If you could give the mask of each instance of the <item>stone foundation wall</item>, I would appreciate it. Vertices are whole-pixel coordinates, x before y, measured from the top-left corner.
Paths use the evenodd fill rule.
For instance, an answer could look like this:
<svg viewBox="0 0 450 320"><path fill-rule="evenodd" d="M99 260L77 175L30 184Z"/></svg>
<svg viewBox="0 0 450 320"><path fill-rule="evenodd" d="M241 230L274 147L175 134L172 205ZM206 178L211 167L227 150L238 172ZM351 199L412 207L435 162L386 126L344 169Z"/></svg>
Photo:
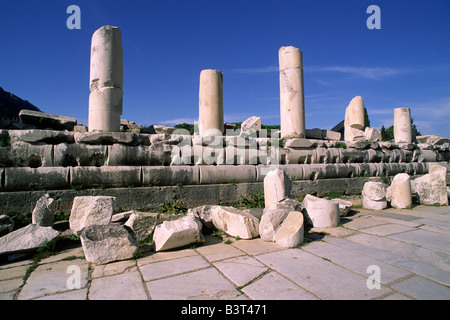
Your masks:
<svg viewBox="0 0 450 320"><path fill-rule="evenodd" d="M15 214L30 215L40 197L48 193L55 201L56 212L64 214L70 214L74 198L80 196L112 196L116 197L114 212L117 213L131 210L142 211L152 211L163 206L165 201L170 202L181 201L184 207L191 208L207 204L214 205L238 205L241 196L257 192L263 188L263 181L253 183L244 183L174 186L120 188L68 190L61 190L0 192L0 206L6 214ZM300 195L313 194L320 196L326 196L331 191L341 194L356 195L360 194L365 182L379 178L344 178L342 179L327 179L312 181L305 180L292 182L292 196L296 197Z"/></svg>
<svg viewBox="0 0 450 320"><path fill-rule="evenodd" d="M244 136L206 137L201 140L196 136L173 134L142 134L127 132L74 132L37 130L0 130L0 137L4 142L0 149L0 191L57 190L75 188L106 188L244 183L262 182L265 174L277 167L284 169L292 181L364 177L389 176L404 172L414 176L428 173L428 162L449 161L450 154L448 145L414 144L397 145L389 142L347 142L328 140L296 139L282 140L248 135Z"/></svg>

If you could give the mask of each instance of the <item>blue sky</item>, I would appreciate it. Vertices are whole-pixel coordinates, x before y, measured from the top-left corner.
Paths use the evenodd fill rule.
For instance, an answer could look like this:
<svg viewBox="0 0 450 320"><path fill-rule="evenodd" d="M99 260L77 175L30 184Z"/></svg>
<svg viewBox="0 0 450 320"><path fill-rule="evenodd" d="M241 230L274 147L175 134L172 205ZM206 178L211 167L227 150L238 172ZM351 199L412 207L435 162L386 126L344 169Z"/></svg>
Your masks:
<svg viewBox="0 0 450 320"><path fill-rule="evenodd" d="M145 125L160 124L192 123L198 119L198 91L200 70L209 68L218 69L224 73L224 106L225 122L242 121L253 115L261 116L263 124L279 124L278 48L293 45L303 51L306 128L330 129L344 118L345 110L352 97L359 95L363 97L373 127L390 126L393 122L393 108L408 106L421 133L450 137L450 0L421 1L331 0L306 1L186 0L149 0L107 1L93 0L1 1L0 8L0 86L48 112L76 117L80 123L88 124L90 43L93 32L103 25L119 26L122 31L124 59L124 93L123 118ZM68 5L77 4L81 10L81 30L69 30L66 26ZM381 29L370 30L366 27L367 7L373 4L381 8Z"/></svg>

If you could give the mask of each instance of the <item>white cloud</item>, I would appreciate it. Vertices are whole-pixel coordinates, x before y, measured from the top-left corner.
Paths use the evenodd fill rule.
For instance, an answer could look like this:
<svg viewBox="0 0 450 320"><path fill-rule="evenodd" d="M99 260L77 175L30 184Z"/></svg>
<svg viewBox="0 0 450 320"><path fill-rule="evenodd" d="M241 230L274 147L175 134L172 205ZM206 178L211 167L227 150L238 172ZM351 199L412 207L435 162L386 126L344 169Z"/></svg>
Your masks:
<svg viewBox="0 0 450 320"><path fill-rule="evenodd" d="M184 123L195 124L193 123L198 121L198 118L175 118L177 119L172 119L158 122L161 124L167 125L171 124L174 125Z"/></svg>
<svg viewBox="0 0 450 320"><path fill-rule="evenodd" d="M360 67L338 66L322 67L312 66L308 66L303 69L308 72L335 72L349 74L363 78L370 79L379 80L379 79L404 73L408 70L396 69L392 68L372 67Z"/></svg>

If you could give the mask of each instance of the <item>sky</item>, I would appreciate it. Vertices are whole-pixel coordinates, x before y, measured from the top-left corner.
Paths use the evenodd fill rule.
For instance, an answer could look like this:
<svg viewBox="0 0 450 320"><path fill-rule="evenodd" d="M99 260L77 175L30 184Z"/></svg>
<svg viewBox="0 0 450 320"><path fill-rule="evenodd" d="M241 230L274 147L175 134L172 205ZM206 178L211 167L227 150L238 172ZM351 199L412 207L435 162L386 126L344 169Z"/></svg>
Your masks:
<svg viewBox="0 0 450 320"><path fill-rule="evenodd" d="M144 125L190 123L198 120L199 75L202 69L217 69L223 71L224 117L226 122L243 121L252 116L260 116L264 125L280 124L278 53L280 46L293 46L302 50L306 121L306 128L330 129L344 119L346 108L353 97L362 95L372 126L379 129L393 124L394 108L408 107L420 133L450 137L450 0L417 1L313 0L221 0L75 0L9 1L1 0L0 5L0 87L32 103L45 112L76 117L79 123L88 124L90 46L92 34L103 25L117 26L122 30L124 77L122 118ZM80 7L80 29L68 29L67 22L73 13L66 10L71 4ZM366 22L374 17L366 10L371 4L380 7L380 29L369 29Z"/></svg>

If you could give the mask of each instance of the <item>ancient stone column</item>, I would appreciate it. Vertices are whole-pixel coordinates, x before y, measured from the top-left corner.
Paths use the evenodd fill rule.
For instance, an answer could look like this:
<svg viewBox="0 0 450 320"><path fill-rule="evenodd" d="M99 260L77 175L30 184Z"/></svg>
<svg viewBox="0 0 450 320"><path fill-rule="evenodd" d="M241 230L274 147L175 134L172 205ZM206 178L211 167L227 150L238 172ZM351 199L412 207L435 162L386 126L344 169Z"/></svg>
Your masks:
<svg viewBox="0 0 450 320"><path fill-rule="evenodd" d="M89 120L89 131L111 131L116 132L120 131L120 117L122 113L122 108L123 94L122 90L123 84L123 60L121 31L118 27L104 26L94 32L92 37L91 48L90 77Z"/></svg>
<svg viewBox="0 0 450 320"><path fill-rule="evenodd" d="M346 109L344 124L344 130L345 141L350 141L357 140L357 137L364 139L364 134L363 130L365 125L364 116L364 104L363 100L361 96L355 96L351 101Z"/></svg>
<svg viewBox="0 0 450 320"><path fill-rule="evenodd" d="M200 75L199 98L199 131L200 135L211 135L225 132L224 131L223 102L223 76L222 72L218 70L207 69L201 71Z"/></svg>
<svg viewBox="0 0 450 320"><path fill-rule="evenodd" d="M305 138L305 118L304 97L303 74L302 52L298 49L289 45L288 47L280 47L279 52L280 91L280 111L281 133L281 138Z"/></svg>
<svg viewBox="0 0 450 320"><path fill-rule="evenodd" d="M409 108L395 108L394 111L394 136L396 144L401 143L412 143L411 117Z"/></svg>

